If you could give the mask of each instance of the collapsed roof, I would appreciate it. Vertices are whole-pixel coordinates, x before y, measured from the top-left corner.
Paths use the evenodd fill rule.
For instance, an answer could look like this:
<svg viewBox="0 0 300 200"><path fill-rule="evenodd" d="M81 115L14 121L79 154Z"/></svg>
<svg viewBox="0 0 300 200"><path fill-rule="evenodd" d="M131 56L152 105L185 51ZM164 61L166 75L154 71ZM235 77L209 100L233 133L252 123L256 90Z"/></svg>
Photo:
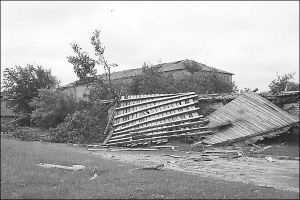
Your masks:
<svg viewBox="0 0 300 200"><path fill-rule="evenodd" d="M223 124L229 120L232 124L221 128L215 133L203 140L202 143L213 145L229 144L244 145L251 143L255 143L257 140L261 140L264 137L273 137L281 133L286 132L289 127L299 124L299 118L288 113L264 98L253 92L249 91L239 96L234 100L207 116L209 122L208 126L212 127Z"/></svg>

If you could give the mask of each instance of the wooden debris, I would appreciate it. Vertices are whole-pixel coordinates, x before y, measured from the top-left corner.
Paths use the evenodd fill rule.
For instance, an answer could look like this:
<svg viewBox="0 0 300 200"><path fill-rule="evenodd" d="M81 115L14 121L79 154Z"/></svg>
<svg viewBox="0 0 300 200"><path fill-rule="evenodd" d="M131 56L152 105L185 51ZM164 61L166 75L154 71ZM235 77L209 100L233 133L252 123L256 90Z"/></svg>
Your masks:
<svg viewBox="0 0 300 200"><path fill-rule="evenodd" d="M162 154L162 156L167 156L177 158L182 158L183 156L172 155L166 154Z"/></svg>
<svg viewBox="0 0 300 200"><path fill-rule="evenodd" d="M165 142L170 138L186 136L208 135L214 133L208 130L209 127L204 126L208 121L198 114L199 108L194 107L196 105L198 96L193 92L191 93L167 94L135 95L122 96L117 107L114 108L115 114L111 120L112 124L112 128L103 144L107 146L126 146L149 145L153 143L159 144Z"/></svg>
<svg viewBox="0 0 300 200"><path fill-rule="evenodd" d="M271 162L275 161L271 158L273 157L267 156L269 157L265 157L266 160L270 162Z"/></svg>
<svg viewBox="0 0 300 200"><path fill-rule="evenodd" d="M193 160L197 162L204 161L212 161L212 159L210 158L204 157L200 157L198 158L194 158Z"/></svg>
<svg viewBox="0 0 300 200"><path fill-rule="evenodd" d="M250 153L257 153L255 154L260 153L261 153L265 150L272 147L273 146L268 146L261 148L257 150L251 149L254 147L251 148Z"/></svg>
<svg viewBox="0 0 300 200"><path fill-rule="evenodd" d="M87 147L100 147L102 145L87 145Z"/></svg>
<svg viewBox="0 0 300 200"><path fill-rule="evenodd" d="M171 146L171 148L173 151L177 151L174 146Z"/></svg>
<svg viewBox="0 0 300 200"><path fill-rule="evenodd" d="M88 151L108 151L110 149L85 149Z"/></svg>
<svg viewBox="0 0 300 200"><path fill-rule="evenodd" d="M232 159L242 157L242 155L222 155L218 156L221 158L225 158Z"/></svg>
<svg viewBox="0 0 300 200"><path fill-rule="evenodd" d="M234 154L238 154L239 151L231 150L206 150L202 153L217 153L230 154L228 153Z"/></svg>
<svg viewBox="0 0 300 200"><path fill-rule="evenodd" d="M154 148L166 148L179 147L177 146L167 145L163 145L161 146L151 146Z"/></svg>
<svg viewBox="0 0 300 200"><path fill-rule="evenodd" d="M161 170L164 166L164 164L162 164L155 166L151 167L147 167L139 168L139 170Z"/></svg>
<svg viewBox="0 0 300 200"><path fill-rule="evenodd" d="M153 148L149 149L141 148L126 148L122 149L111 149L108 151L157 151L158 149Z"/></svg>
<svg viewBox="0 0 300 200"><path fill-rule="evenodd" d="M64 169L68 170L75 171L81 170L86 168L85 166L81 165L73 165L72 167L59 165L49 164L43 163L41 163L37 165L45 168L57 168Z"/></svg>
<svg viewBox="0 0 300 200"><path fill-rule="evenodd" d="M93 180L99 177L98 174L94 174L94 176L88 180Z"/></svg>

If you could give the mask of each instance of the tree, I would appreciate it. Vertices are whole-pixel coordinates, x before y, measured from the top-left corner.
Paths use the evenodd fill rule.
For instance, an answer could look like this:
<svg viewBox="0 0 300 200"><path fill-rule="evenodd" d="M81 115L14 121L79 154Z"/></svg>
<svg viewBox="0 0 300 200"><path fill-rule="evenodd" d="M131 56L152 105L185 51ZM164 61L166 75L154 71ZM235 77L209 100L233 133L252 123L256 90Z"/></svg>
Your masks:
<svg viewBox="0 0 300 200"><path fill-rule="evenodd" d="M15 66L14 68L7 68L4 70L2 86L3 92L2 91L3 99L7 101L9 106L14 112L27 114L31 113L33 109L29 105L33 98L38 96L38 90L44 88L50 88L58 86L59 82L56 77L52 75L51 70L44 69L41 65L36 67L28 63L26 67Z"/></svg>
<svg viewBox="0 0 300 200"><path fill-rule="evenodd" d="M105 58L104 55L105 48L101 42L100 39L100 30L95 30L91 39L90 43L94 46L95 54L96 58L92 58L87 52L83 51L82 50L79 45L74 42L70 44L73 50L77 55L75 56L69 56L67 57L69 64L70 62L73 66L74 71L80 79L84 79L90 77L94 77L95 82L96 82L102 86L106 91L115 95L115 90L113 87L111 79L111 68L114 67L118 66L118 65L114 63L110 64L108 62ZM95 68L96 65L102 65L104 69L104 73L107 80L103 80L103 78L99 76L96 76L97 72Z"/></svg>
<svg viewBox="0 0 300 200"><path fill-rule="evenodd" d="M299 83L292 81L294 78L295 73L296 72L292 73L285 74L281 76L277 73L277 78L275 79L269 84L270 92L274 94L277 94L281 92L286 90L289 91L298 91L299 89Z"/></svg>

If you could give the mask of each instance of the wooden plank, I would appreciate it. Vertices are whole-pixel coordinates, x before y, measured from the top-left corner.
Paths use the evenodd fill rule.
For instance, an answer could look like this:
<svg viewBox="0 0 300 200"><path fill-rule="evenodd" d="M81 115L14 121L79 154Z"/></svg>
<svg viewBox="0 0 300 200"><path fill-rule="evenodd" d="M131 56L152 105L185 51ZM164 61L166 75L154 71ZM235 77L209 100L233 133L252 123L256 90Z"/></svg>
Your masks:
<svg viewBox="0 0 300 200"><path fill-rule="evenodd" d="M184 132L183 134L167 135L154 137L150 138L140 139L130 141L126 141L120 142L111 143L105 144L108 146L117 145L131 143L138 142L153 141L151 140L164 139L174 137L179 137L186 136L186 135ZM204 134L206 133L204 132L203 132ZM211 132L210 130L209 132Z"/></svg>
<svg viewBox="0 0 300 200"><path fill-rule="evenodd" d="M146 97L142 97L138 99L143 99L147 98L145 99L156 98L167 97L172 96L176 96L180 95L189 94L189 93L178 93L174 94L154 94ZM122 99L122 101L127 101L132 99ZM195 94L195 92L190 92L190 95L191 94Z"/></svg>
<svg viewBox="0 0 300 200"><path fill-rule="evenodd" d="M118 126L122 124L127 123L134 120L139 120L144 118L147 117L160 114L160 113L165 112L170 110L174 110L179 109L183 107L186 107L190 105L194 104L194 102L187 104L176 107L173 107L165 110L161 110L155 113L156 112L148 114L137 118L132 120L127 120L129 121L122 122L118 124L113 125L115 126Z"/></svg>
<svg viewBox="0 0 300 200"><path fill-rule="evenodd" d="M126 108L135 106L140 105L142 105L147 104L159 101L164 101L173 99L187 96L194 95L191 93L186 93L184 94L175 96L160 98L161 99L156 99L147 101L146 95L142 95L141 98L141 102L139 103L129 105L116 108L118 110L126 109ZM198 96L196 95L195 95L196 97Z"/></svg>
<svg viewBox="0 0 300 200"><path fill-rule="evenodd" d="M197 117L188 118L181 120L180 118L180 120L165 122L159 124L148 126L138 128L134 129L130 129L122 131L117 132L117 130L114 130L114 134L118 134L127 133L133 131L135 132L151 128L159 127L164 126L169 126L167 125L182 123L191 121L195 120L201 120L199 121L196 122L199 122L199 126L200 124L204 124L208 123L208 119L202 120L199 119L202 117L200 116L195 116Z"/></svg>
<svg viewBox="0 0 300 200"><path fill-rule="evenodd" d="M150 119L146 121L140 123L136 123L129 126L121 127L123 128L119 128L117 129L116 127L115 131L119 131L130 128L136 126L141 125L139 124L147 123L158 120L165 118L166 118L178 115L185 113L192 112L200 109L198 108L196 108L192 110L188 110L181 112L175 113L168 115L166 115L160 118ZM200 115L199 118L200 116L200 118L204 116Z"/></svg>
<svg viewBox="0 0 300 200"><path fill-rule="evenodd" d="M188 127L201 124L204 122L202 121L195 121L197 122L192 122L180 124L169 126L160 126L157 124L156 124L158 128L156 129L149 129L149 126L147 130L141 131L134 131L127 133L129 134L117 135L113 135L115 136L111 137L111 139L122 138L120 137L128 136L136 134L141 134L153 132L161 130L166 130L171 128ZM201 127L201 129L208 129L209 127L205 126L207 127ZM161 124L163 124L162 122Z"/></svg>
<svg viewBox="0 0 300 200"><path fill-rule="evenodd" d="M112 120L113 120L114 116L116 110L115 109L118 103L119 99L119 98L118 96L114 106L113 110L111 114L111 116L107 124L106 129L105 129L104 133L105 135L110 125ZM104 145L106 144L112 135L113 133L113 129L112 129L104 141L103 144Z"/></svg>
<svg viewBox="0 0 300 200"><path fill-rule="evenodd" d="M117 141L128 140L130 140L136 138L147 138L155 136L163 135L178 134L182 133L191 132L202 130L202 127L198 127L200 128L195 128L185 129L169 131L163 131L147 135L142 135L126 137L115 139L111 139L110 138L109 143ZM212 131L204 131L196 135L200 135L201 133L206 134L210 133L210 134L214 132Z"/></svg>

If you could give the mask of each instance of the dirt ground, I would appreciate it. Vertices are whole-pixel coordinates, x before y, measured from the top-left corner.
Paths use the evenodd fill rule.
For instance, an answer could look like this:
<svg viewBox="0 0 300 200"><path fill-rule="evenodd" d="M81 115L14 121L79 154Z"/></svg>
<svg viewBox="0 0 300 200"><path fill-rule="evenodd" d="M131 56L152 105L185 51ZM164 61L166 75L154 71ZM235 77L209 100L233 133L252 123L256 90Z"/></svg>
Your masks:
<svg viewBox="0 0 300 200"><path fill-rule="evenodd" d="M175 170L195 174L202 176L246 183L250 183L261 186L292 191L299 192L299 160L283 160L273 157L273 162L269 162L265 158L242 156L242 157L230 159L226 158L221 158L216 155L204 156L199 152L177 151L173 151L170 149L161 149L157 151L87 151L87 153L98 155L106 159L130 163L141 166L155 166L161 164L165 165L161 170ZM198 158L205 158L211 158L211 161L194 161ZM179 156L179 158L171 157L172 155Z"/></svg>

